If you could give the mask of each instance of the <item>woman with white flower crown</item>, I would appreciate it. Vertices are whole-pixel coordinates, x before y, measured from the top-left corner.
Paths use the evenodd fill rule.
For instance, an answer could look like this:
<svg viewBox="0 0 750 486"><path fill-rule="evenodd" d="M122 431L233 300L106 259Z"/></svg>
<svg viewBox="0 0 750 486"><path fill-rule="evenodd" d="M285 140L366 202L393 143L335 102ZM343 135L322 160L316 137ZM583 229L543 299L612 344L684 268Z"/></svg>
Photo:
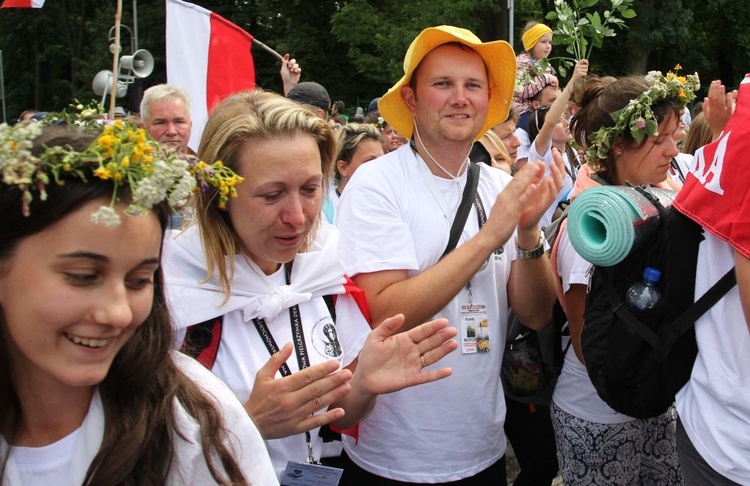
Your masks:
<svg viewBox="0 0 750 486"><path fill-rule="evenodd" d="M564 297L562 303L568 318L573 352L566 353L563 369L555 388L551 412L563 480L566 484L627 485L678 485L684 482L676 451L676 413L673 407L661 416L648 419L635 419L614 411L598 395L586 371L580 342L586 296L592 266L574 250L565 227L560 233L553 249L553 263L561 280ZM620 79L589 77L578 95L579 110L573 115L572 125L576 141L585 148L587 165L581 168L573 190L573 198L588 188L599 184L618 185L632 184L661 186L665 183L672 159L678 152L672 135L678 129L680 110L695 96L694 91L699 87L697 75L684 77L653 72L646 76L631 76Z"/></svg>
<svg viewBox="0 0 750 486"><path fill-rule="evenodd" d="M225 184L235 176L225 169L161 152L144 131L118 122L103 128L95 122L83 122L84 128L44 127L39 124L0 125L0 171L3 175L0 196L0 411L0 485L160 484L278 484L258 431L228 387L189 358L170 350L173 332L164 296L160 262L161 245L171 208L184 202L198 184Z"/></svg>
<svg viewBox="0 0 750 486"><path fill-rule="evenodd" d="M327 123L310 110L283 97L260 89L232 95L215 107L206 124L198 154L208 163L222 163L244 179L236 186L237 197L229 199L225 212L221 208L222 189L201 193L196 199L197 224L167 239L164 258L169 304L175 311L177 327L187 328L183 350L193 355L229 385L253 418L266 442L279 478L304 468L317 468L323 446L318 428L329 423L341 429L354 425L373 408L377 395L444 378L452 374L449 368L423 370L457 348L456 328L448 328L447 319L438 319L396 335L405 317L393 316L371 331L360 299L352 293L353 285L345 285L344 268L338 257L338 229L321 221L321 204L333 172L336 138Z"/></svg>

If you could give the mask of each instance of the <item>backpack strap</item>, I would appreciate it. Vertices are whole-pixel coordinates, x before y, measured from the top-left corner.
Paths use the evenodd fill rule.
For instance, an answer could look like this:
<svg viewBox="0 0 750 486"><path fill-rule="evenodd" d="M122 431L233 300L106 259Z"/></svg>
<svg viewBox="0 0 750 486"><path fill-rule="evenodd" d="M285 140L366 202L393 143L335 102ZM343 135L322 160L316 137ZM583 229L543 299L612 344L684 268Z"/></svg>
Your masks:
<svg viewBox="0 0 750 486"><path fill-rule="evenodd" d="M567 316L567 309L565 300L565 296L563 291L561 278L557 274L557 260L559 252L559 248L561 239L561 235L567 226L567 221L568 209L567 207L559 218L559 228L554 241L552 245L552 249L550 255L550 262L555 278L555 285L559 303L563 311Z"/></svg>
<svg viewBox="0 0 750 486"><path fill-rule="evenodd" d="M728 292L737 284L735 268L733 267L678 318L670 328L670 331L663 343L661 349L664 354L670 350L675 341L683 334L693 326L698 319L722 298Z"/></svg>
<svg viewBox="0 0 750 486"><path fill-rule="evenodd" d="M324 295L323 298L328 310L331 317L334 323L336 322L335 298L335 296L333 295Z"/></svg>
<svg viewBox="0 0 750 486"><path fill-rule="evenodd" d="M592 173L590 174L590 178L601 185L610 185L610 183L597 173Z"/></svg>
<svg viewBox="0 0 750 486"><path fill-rule="evenodd" d="M604 287L609 304L615 314L654 349L659 349L659 336L638 319L633 316L625 306L624 302L620 298L613 284L611 272L607 271L606 277L603 279L604 283Z"/></svg>
<svg viewBox="0 0 750 486"><path fill-rule="evenodd" d="M441 259L455 248L466 223L472 204L473 197L476 192L478 185L479 175L480 169L476 163L468 163L467 181L463 191L462 198L455 217L450 231L449 240L443 253Z"/></svg>
<svg viewBox="0 0 750 486"><path fill-rule="evenodd" d="M195 359L208 369L211 370L216 360L221 340L221 336L223 324L223 315L222 315L188 327L180 351L189 356Z"/></svg>

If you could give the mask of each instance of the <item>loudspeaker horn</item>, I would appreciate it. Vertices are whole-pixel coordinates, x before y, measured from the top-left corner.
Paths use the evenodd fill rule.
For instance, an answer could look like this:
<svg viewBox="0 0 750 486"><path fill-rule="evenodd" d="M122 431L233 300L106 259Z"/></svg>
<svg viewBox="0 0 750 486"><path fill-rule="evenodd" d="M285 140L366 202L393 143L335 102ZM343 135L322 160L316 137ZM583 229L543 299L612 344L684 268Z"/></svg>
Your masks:
<svg viewBox="0 0 750 486"><path fill-rule="evenodd" d="M154 66L154 59L151 53L144 49L139 49L132 55L128 55L120 57L120 64L122 69L133 72L134 76L138 78L144 78L148 76L152 73Z"/></svg>
<svg viewBox="0 0 750 486"><path fill-rule="evenodd" d="M112 91L112 85L113 75L112 71L106 70L102 70L97 73L92 82L92 89L96 95L103 96L105 92L110 95ZM118 81L115 95L119 98L125 96L127 92L127 85L120 81Z"/></svg>

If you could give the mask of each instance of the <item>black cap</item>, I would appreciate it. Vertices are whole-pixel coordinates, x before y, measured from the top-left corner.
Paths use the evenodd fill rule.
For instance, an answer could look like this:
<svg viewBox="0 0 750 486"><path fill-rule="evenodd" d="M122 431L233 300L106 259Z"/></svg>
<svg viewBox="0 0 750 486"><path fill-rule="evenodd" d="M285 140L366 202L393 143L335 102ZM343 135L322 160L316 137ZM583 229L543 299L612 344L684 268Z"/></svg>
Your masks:
<svg viewBox="0 0 750 486"><path fill-rule="evenodd" d="M294 86L287 94L287 98L299 103L308 104L321 109L325 112L328 112L331 102L327 91L323 86L315 82L301 82Z"/></svg>

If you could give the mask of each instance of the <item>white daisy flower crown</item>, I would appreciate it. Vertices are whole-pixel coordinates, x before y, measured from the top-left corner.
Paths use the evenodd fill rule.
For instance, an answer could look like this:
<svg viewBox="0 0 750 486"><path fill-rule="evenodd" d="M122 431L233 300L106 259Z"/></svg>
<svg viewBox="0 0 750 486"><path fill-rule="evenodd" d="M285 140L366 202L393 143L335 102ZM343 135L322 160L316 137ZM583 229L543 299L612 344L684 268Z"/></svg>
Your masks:
<svg viewBox="0 0 750 486"><path fill-rule="evenodd" d="M701 87L698 74L683 76L670 72L665 76L659 71L651 71L644 77L649 89L630 102L623 108L610 114L615 122L614 126L602 127L589 137L590 144L585 156L587 163L595 173L603 168L599 160L606 160L616 139L628 130L636 143L640 143L647 136L658 137L658 122L651 107L664 100L671 99L676 100L681 108L695 99L695 92ZM680 69L679 64L675 69Z"/></svg>
<svg viewBox="0 0 750 486"><path fill-rule="evenodd" d="M92 214L92 221L113 227L120 223L120 218L113 208L118 199L118 190L125 185L129 186L133 198L125 211L126 214L143 214L155 205L166 200L174 210L184 206L193 192L216 188L220 207L224 209L229 197L236 196L236 185L244 180L220 161L208 165L196 157L162 149L143 129L120 120L111 121L106 118L91 118L90 110L79 105L73 106L82 113L70 114L63 112L48 115L46 124L64 122L72 129L94 131L99 135L85 150L79 151L63 146L48 147L38 156L32 153L33 141L41 134L45 123L23 122L11 127L0 123L0 173L2 184L20 189L23 200L22 207L25 215L29 215L31 202L37 197L41 200L47 199L46 187L50 184L64 185L66 179L76 179L86 183L92 178L111 181L113 186L112 198L108 206L102 206Z"/></svg>

